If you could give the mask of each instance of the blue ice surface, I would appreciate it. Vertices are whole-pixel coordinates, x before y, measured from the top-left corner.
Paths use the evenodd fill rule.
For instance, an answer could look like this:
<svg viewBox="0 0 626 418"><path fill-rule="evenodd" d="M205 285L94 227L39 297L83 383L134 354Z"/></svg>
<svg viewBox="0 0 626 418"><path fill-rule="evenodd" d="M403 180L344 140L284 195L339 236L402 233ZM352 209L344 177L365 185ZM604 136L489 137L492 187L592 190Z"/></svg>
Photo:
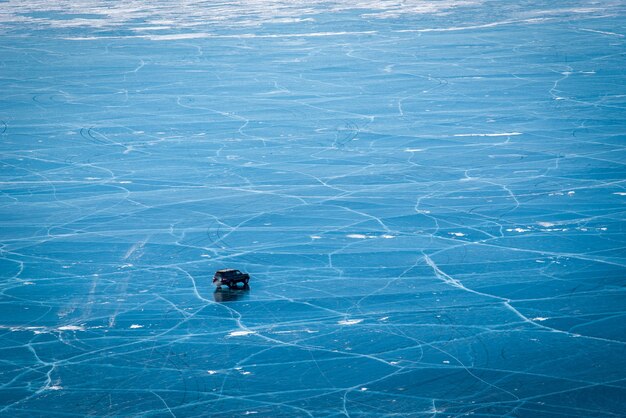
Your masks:
<svg viewBox="0 0 626 418"><path fill-rule="evenodd" d="M2 171L0 205L0 416L197 416L348 417L421 416L618 417L626 411L625 229L626 191L626 8L623 1L505 2L482 1L331 2L311 1L181 2L7 1L0 6L0 142ZM229 266L251 273L251 290L214 290L212 272Z"/></svg>

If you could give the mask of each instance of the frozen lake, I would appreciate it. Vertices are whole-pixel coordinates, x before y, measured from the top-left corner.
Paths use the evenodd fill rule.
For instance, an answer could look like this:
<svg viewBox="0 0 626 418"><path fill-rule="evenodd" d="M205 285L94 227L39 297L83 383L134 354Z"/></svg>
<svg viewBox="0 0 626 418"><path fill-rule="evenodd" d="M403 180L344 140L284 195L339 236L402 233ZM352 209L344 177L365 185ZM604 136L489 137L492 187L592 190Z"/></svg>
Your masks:
<svg viewBox="0 0 626 418"><path fill-rule="evenodd" d="M206 416L363 417L412 416L619 417L626 411L626 30L624 1L505 2L472 0L417 1L227 0L223 2L134 0L128 2L0 0L0 175L0 416ZM216 292L210 281L215 270L230 267L251 273L250 290Z"/></svg>

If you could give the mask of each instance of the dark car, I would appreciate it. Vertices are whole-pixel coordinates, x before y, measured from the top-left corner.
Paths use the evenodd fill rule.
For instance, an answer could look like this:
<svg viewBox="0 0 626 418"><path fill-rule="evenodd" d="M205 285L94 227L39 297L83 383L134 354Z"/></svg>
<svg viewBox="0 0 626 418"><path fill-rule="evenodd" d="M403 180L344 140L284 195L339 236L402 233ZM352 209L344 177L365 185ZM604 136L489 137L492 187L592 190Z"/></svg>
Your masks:
<svg viewBox="0 0 626 418"><path fill-rule="evenodd" d="M213 284L219 287L225 285L232 289L234 288L238 288L238 283L243 283L244 288L248 287L250 276L246 273L242 273L241 271L233 269L223 269L217 271L214 276L213 280Z"/></svg>

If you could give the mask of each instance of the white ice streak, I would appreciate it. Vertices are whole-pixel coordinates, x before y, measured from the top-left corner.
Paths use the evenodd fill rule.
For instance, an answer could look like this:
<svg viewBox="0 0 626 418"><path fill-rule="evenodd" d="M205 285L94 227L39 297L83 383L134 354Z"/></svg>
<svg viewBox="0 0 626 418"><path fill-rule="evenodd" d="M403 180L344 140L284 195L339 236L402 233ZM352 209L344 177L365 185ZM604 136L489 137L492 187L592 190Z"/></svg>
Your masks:
<svg viewBox="0 0 626 418"><path fill-rule="evenodd" d="M607 31L594 30L594 29L581 28L580 30L593 33L596 33L604 35L614 36L622 38L626 36L626 35L618 33Z"/></svg>

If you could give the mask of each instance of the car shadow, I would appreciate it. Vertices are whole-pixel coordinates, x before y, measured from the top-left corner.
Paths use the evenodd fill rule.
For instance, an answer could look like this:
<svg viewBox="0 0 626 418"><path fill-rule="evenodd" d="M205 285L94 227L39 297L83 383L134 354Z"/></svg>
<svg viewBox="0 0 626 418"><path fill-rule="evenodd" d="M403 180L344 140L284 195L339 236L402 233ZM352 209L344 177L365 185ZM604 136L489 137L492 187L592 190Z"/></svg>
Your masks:
<svg viewBox="0 0 626 418"><path fill-rule="evenodd" d="M215 302L221 303L232 302L240 300L248 296L250 289L249 285L244 287L236 288L237 289L225 288L217 288L213 294Z"/></svg>

